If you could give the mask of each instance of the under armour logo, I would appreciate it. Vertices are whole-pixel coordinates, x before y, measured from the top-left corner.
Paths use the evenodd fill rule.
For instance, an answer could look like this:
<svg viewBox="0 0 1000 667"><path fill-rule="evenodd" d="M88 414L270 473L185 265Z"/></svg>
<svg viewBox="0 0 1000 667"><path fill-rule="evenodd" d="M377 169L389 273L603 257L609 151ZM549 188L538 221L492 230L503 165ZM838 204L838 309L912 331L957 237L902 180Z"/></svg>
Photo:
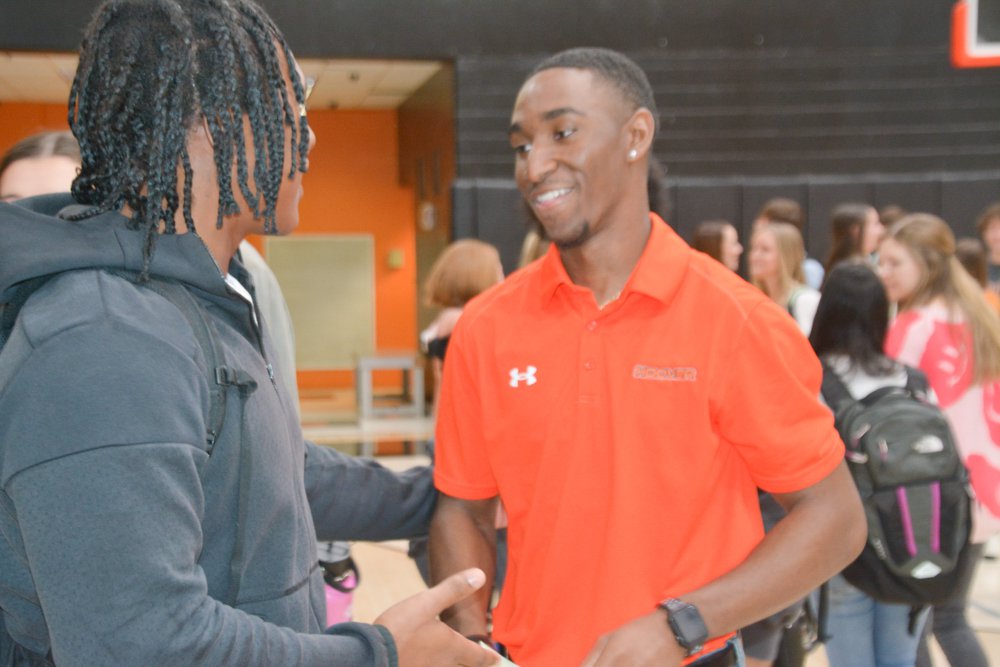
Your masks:
<svg viewBox="0 0 1000 667"><path fill-rule="evenodd" d="M521 373L518 368L512 368L509 373L510 378L509 383L511 387L517 388L521 382L525 382L529 386L536 384L537 380L536 376L537 368L533 366L528 366L525 373Z"/></svg>

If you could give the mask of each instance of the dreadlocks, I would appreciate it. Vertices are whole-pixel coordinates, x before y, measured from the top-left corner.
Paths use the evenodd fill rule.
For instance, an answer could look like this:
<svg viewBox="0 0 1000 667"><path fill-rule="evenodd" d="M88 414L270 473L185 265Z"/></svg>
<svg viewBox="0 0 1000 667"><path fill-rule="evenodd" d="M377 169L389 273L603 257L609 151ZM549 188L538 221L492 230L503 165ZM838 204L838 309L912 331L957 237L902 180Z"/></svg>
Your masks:
<svg viewBox="0 0 1000 667"><path fill-rule="evenodd" d="M263 218L265 232L275 233L277 196L284 175L285 126L289 127L293 149L287 177L305 169L309 138L306 120L292 105L280 64L284 57L297 105L304 105L304 89L288 47L276 26L252 0L108 0L98 9L84 36L78 68L69 97L69 123L81 149L82 169L71 190L78 202L93 206L85 215L129 207L133 227L146 230L145 261L148 270L157 233L175 233L175 215L181 206L187 231L195 232L191 211L192 168L186 148L186 135L191 125L204 119L212 140L220 195L216 226L240 210L234 194L232 170L236 164L237 185L255 217ZM253 152L252 188L243 119L248 118ZM183 193L178 193L178 166L183 172Z"/></svg>

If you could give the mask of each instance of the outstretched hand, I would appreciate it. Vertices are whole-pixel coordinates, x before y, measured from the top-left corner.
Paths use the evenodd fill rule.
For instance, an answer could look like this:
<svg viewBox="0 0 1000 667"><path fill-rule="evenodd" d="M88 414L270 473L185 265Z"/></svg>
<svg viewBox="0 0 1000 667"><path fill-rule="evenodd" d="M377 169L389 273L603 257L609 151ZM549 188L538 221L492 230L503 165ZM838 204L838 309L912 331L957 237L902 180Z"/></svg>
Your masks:
<svg viewBox="0 0 1000 667"><path fill-rule="evenodd" d="M479 589L485 582L485 575L480 569L469 569L451 576L432 588L404 600L391 607L376 619L375 623L385 626L395 639L401 667L440 667L452 665L466 667L486 667L500 664L500 656L455 632L438 618L440 613Z"/></svg>
<svg viewBox="0 0 1000 667"><path fill-rule="evenodd" d="M654 611L630 622L599 638L582 664L582 667L679 667L682 663L684 655L682 649L669 631L665 615L659 611Z"/></svg>

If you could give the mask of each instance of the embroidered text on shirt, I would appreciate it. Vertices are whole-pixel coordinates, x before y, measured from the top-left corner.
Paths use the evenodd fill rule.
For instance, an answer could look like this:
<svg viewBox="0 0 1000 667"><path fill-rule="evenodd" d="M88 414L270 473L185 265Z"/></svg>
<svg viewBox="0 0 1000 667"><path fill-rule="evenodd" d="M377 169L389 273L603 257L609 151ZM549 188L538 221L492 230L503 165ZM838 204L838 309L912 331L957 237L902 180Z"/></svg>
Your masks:
<svg viewBox="0 0 1000 667"><path fill-rule="evenodd" d="M668 382L695 382L697 379L697 368L691 367L659 367L636 364L633 369L632 373L632 377L640 380L650 380Z"/></svg>

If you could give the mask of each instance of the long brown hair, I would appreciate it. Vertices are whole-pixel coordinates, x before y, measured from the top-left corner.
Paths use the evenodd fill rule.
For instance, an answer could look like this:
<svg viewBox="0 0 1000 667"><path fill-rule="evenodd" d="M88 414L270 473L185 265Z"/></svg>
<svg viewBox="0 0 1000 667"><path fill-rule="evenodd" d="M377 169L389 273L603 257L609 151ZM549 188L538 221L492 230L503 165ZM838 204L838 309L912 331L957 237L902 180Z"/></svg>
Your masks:
<svg viewBox="0 0 1000 667"><path fill-rule="evenodd" d="M983 288L987 287L988 277L988 272L986 254L982 243L978 238L959 238L956 243L956 257L972 278Z"/></svg>
<svg viewBox="0 0 1000 667"><path fill-rule="evenodd" d="M847 203L836 206L831 216L831 250L826 263L825 269L828 273L841 261L862 256L862 240L868 215L873 208L867 204L855 203Z"/></svg>
<svg viewBox="0 0 1000 667"><path fill-rule="evenodd" d="M722 262L722 248L723 234L726 227L732 227L730 223L724 220L707 220L699 223L696 228L692 237L691 246L694 249L707 254L717 261Z"/></svg>
<svg viewBox="0 0 1000 667"><path fill-rule="evenodd" d="M951 228L941 219L931 214L918 213L904 216L887 231L887 238L891 238L906 247L921 268L921 280L913 294L898 306L904 310L924 305L939 297L944 301L949 310L961 314L968 323L973 343L972 357L974 382L980 383L1000 378L1000 321L985 300L982 289L962 266L956 256L956 243Z"/></svg>

